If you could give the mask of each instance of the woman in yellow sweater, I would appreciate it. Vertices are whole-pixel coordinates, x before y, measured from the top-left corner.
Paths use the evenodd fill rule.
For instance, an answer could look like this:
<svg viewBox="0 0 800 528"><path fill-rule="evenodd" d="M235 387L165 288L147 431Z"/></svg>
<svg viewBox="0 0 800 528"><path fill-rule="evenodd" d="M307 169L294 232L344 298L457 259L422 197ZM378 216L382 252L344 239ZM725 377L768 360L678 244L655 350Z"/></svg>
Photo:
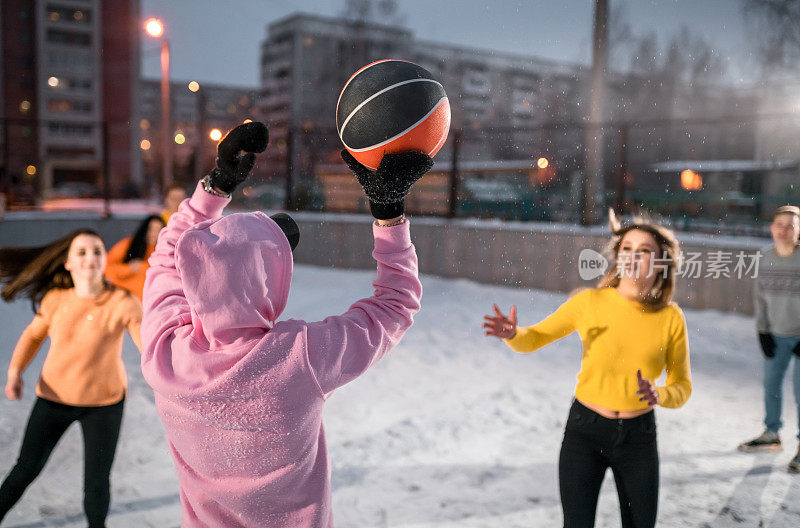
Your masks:
<svg viewBox="0 0 800 528"><path fill-rule="evenodd" d="M0 282L4 283L2 298L7 302L20 295L31 299L36 315L21 336L15 348L8 369L5 394L9 400L20 400L23 388L22 374L46 338L50 337L50 346L36 389L37 396L24 434L18 459L0 487L0 521L19 499L27 487L39 474L56 444L74 420L80 423L83 435L85 464L84 485L84 509L90 527L104 527L110 500L109 477L119 434L126 389L126 374L121 358L123 332L126 328L141 351L140 327L142 315L141 304L133 295L106 282L103 275L106 259L105 247L98 234L90 230L79 230L44 247L32 248L0 248Z"/></svg>
<svg viewBox="0 0 800 528"><path fill-rule="evenodd" d="M105 274L110 282L133 293L141 303L146 273L149 268L148 259L155 249L159 234L165 223L160 215L150 215L141 222L133 236L122 239L108 251Z"/></svg>
<svg viewBox="0 0 800 528"><path fill-rule="evenodd" d="M639 222L622 228L612 216L612 239L608 247L615 258L615 265L604 277L597 288L584 290L570 298L551 315L534 326L517 327L516 307L512 307L507 317L494 305L494 315L485 317L485 334L501 338L516 352L531 352L577 330L583 343L582 363L574 398L567 420L559 460L559 483L565 528L592 527L594 523L599 490L608 467L613 472L619 497L622 526L642 528L655 526L658 500L659 470L654 406L676 408L682 406L691 394L690 366L685 323L681 310L671 300L679 254L678 243L671 232L658 224ZM667 374L664 386L654 384L665 369Z"/></svg>

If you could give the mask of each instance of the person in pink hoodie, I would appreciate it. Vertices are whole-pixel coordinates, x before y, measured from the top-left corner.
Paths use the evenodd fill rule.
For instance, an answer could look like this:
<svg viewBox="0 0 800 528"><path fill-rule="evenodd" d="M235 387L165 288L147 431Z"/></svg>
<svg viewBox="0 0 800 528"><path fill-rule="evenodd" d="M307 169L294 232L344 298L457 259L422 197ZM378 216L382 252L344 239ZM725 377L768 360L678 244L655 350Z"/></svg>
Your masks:
<svg viewBox="0 0 800 528"><path fill-rule="evenodd" d="M317 322L279 320L288 298L293 265L292 252L300 233L287 215L275 220L260 212L221 215L235 187L246 179L256 159L253 153L265 150L268 130L259 122L236 127L220 143L216 168L198 184L191 198L183 202L159 236L144 286L142 334L143 352L141 364L145 378L154 391L156 407L162 421L178 475L184 527L333 527L329 462L322 419L323 404L333 391L359 376L398 343L420 308L421 288L415 249L410 239L409 222L403 215L403 198L412 184L432 167L429 156L414 152L386 155L377 171L372 173L344 152L343 156L370 197L377 269L373 296L355 302L346 313Z"/></svg>

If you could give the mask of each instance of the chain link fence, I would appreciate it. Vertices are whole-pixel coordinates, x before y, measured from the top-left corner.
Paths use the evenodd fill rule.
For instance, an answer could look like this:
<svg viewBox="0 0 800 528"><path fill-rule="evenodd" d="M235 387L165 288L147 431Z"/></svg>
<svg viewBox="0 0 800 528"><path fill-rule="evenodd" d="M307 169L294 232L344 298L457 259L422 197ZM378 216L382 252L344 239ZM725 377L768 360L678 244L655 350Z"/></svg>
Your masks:
<svg viewBox="0 0 800 528"><path fill-rule="evenodd" d="M602 222L606 206L624 215L647 214L679 230L765 236L775 206L800 202L799 150L792 141L800 131L800 118L790 115L759 116L735 118L660 120L608 123L591 128L584 123L519 124L510 115L507 126L485 127L475 125L451 128L448 140L436 156L433 170L414 186L405 203L408 214L457 218L467 217L527 221L579 222L587 201L584 191L588 177L596 178L598 194L593 197L597 222ZM140 144L127 123L62 124L29 120L2 120L0 129L2 188L9 208L33 207L55 197L122 199L159 196L162 155L158 145ZM271 143L236 202L240 207L356 213L368 213L368 205L358 184L338 157L342 146L334 127L323 128L307 123L297 127L270 125ZM173 173L176 181L189 186L212 162L185 148L174 151ZM587 174L585 146L590 133L599 136L601 166L594 175Z"/></svg>

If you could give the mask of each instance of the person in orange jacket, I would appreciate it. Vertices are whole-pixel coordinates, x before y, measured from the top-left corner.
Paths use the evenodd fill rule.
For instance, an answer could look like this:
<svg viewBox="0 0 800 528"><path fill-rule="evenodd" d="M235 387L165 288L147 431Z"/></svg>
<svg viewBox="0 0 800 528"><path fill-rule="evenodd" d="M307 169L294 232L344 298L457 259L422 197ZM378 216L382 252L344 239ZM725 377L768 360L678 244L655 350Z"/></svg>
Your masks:
<svg viewBox="0 0 800 528"><path fill-rule="evenodd" d="M161 216L151 214L142 221L133 236L124 238L112 247L108 254L105 274L109 281L119 287L126 289L135 295L141 303L146 272L149 267L148 259L155 249L159 233L165 224Z"/></svg>

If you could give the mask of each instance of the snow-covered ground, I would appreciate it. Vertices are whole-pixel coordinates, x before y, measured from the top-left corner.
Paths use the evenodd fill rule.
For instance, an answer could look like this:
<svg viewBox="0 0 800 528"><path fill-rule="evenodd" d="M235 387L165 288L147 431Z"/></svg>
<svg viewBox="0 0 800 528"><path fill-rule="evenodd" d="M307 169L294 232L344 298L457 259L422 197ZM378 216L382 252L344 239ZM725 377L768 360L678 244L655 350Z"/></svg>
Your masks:
<svg viewBox="0 0 800 528"><path fill-rule="evenodd" d="M513 353L497 340L483 336L481 324L493 301L505 309L516 303L521 324L532 324L547 315L566 298L560 294L482 285L466 281L424 277L423 309L400 346L357 381L337 391L327 404L325 420L332 464L334 515L337 527L559 527L561 522L556 467L563 427L579 367L580 343L575 335L528 356ZM784 452L749 456L736 452L736 444L762 431L761 363L751 318L715 312L687 310L695 393L683 409L657 409L662 474L659 527L749 527L786 528L800 526L800 476L787 473L786 465L796 449L797 422L790 387L785 390ZM175 475L149 389L140 375L136 348L126 339L124 354L129 376L129 395L114 469L110 527L176 527L181 522ZM74 424L55 450L45 470L6 519L3 527L85 527L81 510L82 448L78 427ZM313 320L344 311L353 300L370 294L374 272L337 270L297 266L286 316ZM26 373L23 402L0 400L0 475L5 475L15 460L43 357L42 351ZM6 365L15 342L32 315L27 303L0 304L0 365ZM611 475L604 483L598 511L598 527L619 527L618 505Z"/></svg>

